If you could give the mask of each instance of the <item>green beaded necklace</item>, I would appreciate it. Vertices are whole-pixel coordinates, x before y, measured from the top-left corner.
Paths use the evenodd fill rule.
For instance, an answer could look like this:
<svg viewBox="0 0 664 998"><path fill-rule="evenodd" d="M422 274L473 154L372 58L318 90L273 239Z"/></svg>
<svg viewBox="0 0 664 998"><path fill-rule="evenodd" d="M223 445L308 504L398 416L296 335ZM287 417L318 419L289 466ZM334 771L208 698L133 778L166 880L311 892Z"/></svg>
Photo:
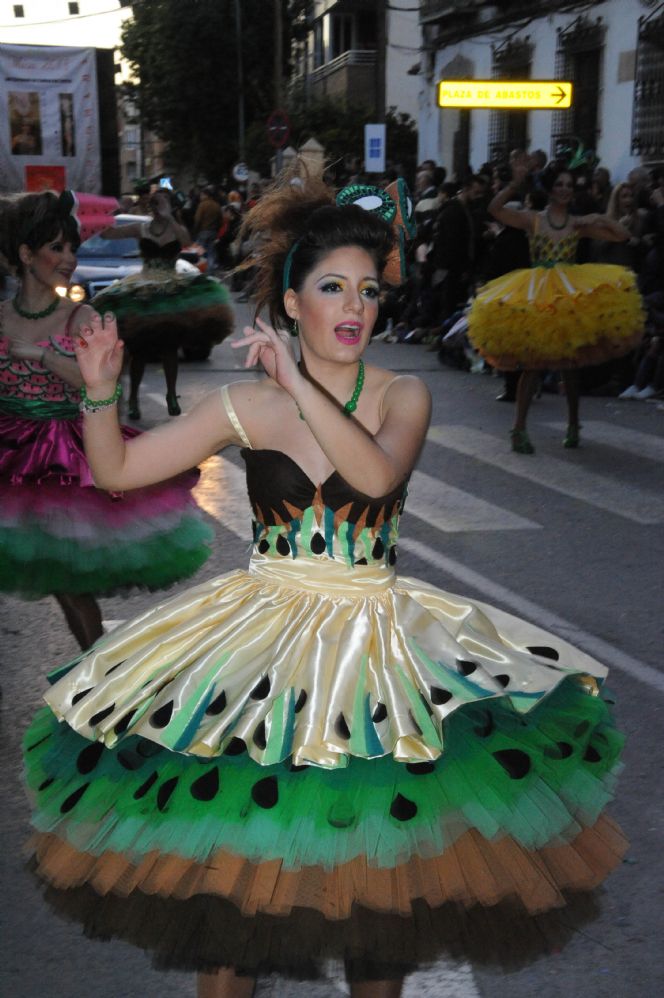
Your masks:
<svg viewBox="0 0 664 998"><path fill-rule="evenodd" d="M30 320L37 320L45 317L53 313L57 307L60 301L60 297L56 296L50 304L43 310L36 312L32 312L22 309L18 304L16 298L12 299L13 307L17 314L23 318Z"/></svg>
<svg viewBox="0 0 664 998"><path fill-rule="evenodd" d="M344 411L347 416L349 416L356 410L358 401L364 385L365 371L363 359L360 359L357 379L351 398L344 406Z"/></svg>
<svg viewBox="0 0 664 998"><path fill-rule="evenodd" d="M349 401L344 404L343 411L346 416L349 416L356 410L358 401L364 385L365 373L364 361L360 358L358 373L356 383L353 392ZM304 420L305 418L297 405L300 419Z"/></svg>

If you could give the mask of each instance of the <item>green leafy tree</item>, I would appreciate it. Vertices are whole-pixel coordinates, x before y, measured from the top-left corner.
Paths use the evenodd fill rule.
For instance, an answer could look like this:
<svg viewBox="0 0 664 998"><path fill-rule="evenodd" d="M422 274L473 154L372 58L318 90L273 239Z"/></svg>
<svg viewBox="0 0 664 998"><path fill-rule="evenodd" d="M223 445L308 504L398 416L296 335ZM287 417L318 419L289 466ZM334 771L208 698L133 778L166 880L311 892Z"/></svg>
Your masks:
<svg viewBox="0 0 664 998"><path fill-rule="evenodd" d="M169 144L170 156L175 166L191 165L212 179L221 178L239 158L238 137L238 67L234 0L139 0L132 5L132 18L125 23L122 35L122 53L128 59L139 82L132 93L144 124ZM261 0L241 0L242 53L246 123L265 122L273 106L273 5Z"/></svg>

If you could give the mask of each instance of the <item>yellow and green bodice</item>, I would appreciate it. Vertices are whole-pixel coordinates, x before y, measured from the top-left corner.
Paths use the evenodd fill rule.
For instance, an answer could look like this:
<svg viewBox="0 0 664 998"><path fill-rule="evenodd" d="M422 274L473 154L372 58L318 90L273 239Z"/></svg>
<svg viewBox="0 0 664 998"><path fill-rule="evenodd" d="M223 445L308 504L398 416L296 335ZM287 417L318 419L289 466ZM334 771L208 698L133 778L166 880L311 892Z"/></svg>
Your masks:
<svg viewBox="0 0 664 998"><path fill-rule="evenodd" d="M576 260L577 249L579 240L579 233L578 229L573 229L560 240L554 241L550 233L541 230L541 226L537 223L534 233L530 235L529 240L531 263L532 267L553 267L559 264L574 264Z"/></svg>

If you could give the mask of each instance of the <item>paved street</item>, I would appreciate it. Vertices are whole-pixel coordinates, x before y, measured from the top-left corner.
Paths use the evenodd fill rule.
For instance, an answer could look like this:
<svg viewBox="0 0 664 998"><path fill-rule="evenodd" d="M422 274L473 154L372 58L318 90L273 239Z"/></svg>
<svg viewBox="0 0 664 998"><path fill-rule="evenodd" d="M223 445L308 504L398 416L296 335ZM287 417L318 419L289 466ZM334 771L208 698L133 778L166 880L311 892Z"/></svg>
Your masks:
<svg viewBox="0 0 664 998"><path fill-rule="evenodd" d="M619 699L619 721L628 734L626 765L612 813L631 837L631 851L598 898L598 918L574 930L568 947L512 974L463 963L441 963L410 978L405 998L559 998L641 998L664 990L660 949L664 919L664 809L661 787L664 688L662 591L664 556L664 403L622 402L608 397L582 399L583 446L576 452L563 450L564 400L547 393L532 406L531 435L537 447L536 456L513 455L507 446L512 406L494 401L503 382L440 367L436 354L420 346L378 343L369 347L369 360L397 371L417 371L429 385L434 399L433 426L411 487L400 549L399 571L498 605L550 628L606 662L611 667L610 686ZM10 998L194 998L193 977L155 972L144 955L123 944L84 941L75 926L56 921L47 912L20 859L29 814L20 779L20 738L39 701L46 672L76 651L53 600L29 604L7 598L0 607L2 711L2 871L0 992ZM240 454L228 451L205 462L198 498L217 531L218 546L199 578L226 571L247 561L249 522ZM182 366L179 389L185 410L215 385L244 376L240 355L222 343L208 363ZM334 998L348 993L337 967L331 966L325 982L298 984L272 979L260 982L259 998ZM142 396L145 429L166 418L162 375L155 365L148 370ZM150 594L103 601L104 616L109 623L137 613L154 601Z"/></svg>

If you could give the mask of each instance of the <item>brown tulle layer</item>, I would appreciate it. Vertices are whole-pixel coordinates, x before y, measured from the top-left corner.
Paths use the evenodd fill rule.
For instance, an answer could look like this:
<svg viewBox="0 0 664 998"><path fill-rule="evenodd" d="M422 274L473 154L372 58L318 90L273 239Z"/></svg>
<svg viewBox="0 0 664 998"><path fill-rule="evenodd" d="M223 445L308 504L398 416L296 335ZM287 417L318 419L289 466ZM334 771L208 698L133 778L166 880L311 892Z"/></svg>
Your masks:
<svg viewBox="0 0 664 998"><path fill-rule="evenodd" d="M121 329L122 336L128 351L135 354L148 353L181 346L198 346L206 344L218 344L234 331L234 316L231 306L217 303L206 307L188 310L180 315L176 312L150 315L138 313L122 318Z"/></svg>
<svg viewBox="0 0 664 998"><path fill-rule="evenodd" d="M98 857L79 851L50 834L37 834L32 841L38 875L59 890L89 884L98 895L130 896L135 892L186 901L204 894L229 900L245 916L264 914L284 918L300 907L318 912L327 920L348 920L355 904L380 913L411 917L414 903L420 899L433 909L449 903L469 908L478 904L489 908L508 898L532 915L565 905L564 891L590 891L618 864L628 844L617 826L605 815L592 827L584 829L573 842L529 852L508 836L492 843L471 829L442 855L428 859L416 857L392 869L373 868L362 856L331 870L310 866L297 871L283 870L278 860L255 864L221 849L203 865L174 855L151 853L138 865L132 865L122 854L107 852Z"/></svg>
<svg viewBox="0 0 664 998"><path fill-rule="evenodd" d="M518 357L510 354L490 355L480 349L480 353L491 366L502 371L525 369L532 370L559 370L594 366L625 355L641 343L643 339L643 328L637 328L631 337L627 337L617 341L605 337L592 345L579 347L572 359L555 356L546 357L539 355L535 358L526 361L522 355Z"/></svg>
<svg viewBox="0 0 664 998"><path fill-rule="evenodd" d="M509 970L523 966L543 955L560 951L579 929L599 915L597 900L593 894L577 893L566 899L567 907L532 917L514 903L507 900L489 909L476 904L471 910L451 903L432 910L424 901L415 901L409 917L376 912L354 905L350 918L331 922L318 912L295 907L287 918L270 915L243 916L231 901L203 894L187 900L165 899L135 891L127 898L97 895L89 886L60 891L48 887L44 898L57 915L80 924L88 937L101 940L120 939L146 950L157 968L207 972L228 965L247 975L276 973L305 979L319 976L321 963L330 958L344 960L349 979L385 979L402 976L417 967L447 956L467 958L476 964L499 965Z"/></svg>

